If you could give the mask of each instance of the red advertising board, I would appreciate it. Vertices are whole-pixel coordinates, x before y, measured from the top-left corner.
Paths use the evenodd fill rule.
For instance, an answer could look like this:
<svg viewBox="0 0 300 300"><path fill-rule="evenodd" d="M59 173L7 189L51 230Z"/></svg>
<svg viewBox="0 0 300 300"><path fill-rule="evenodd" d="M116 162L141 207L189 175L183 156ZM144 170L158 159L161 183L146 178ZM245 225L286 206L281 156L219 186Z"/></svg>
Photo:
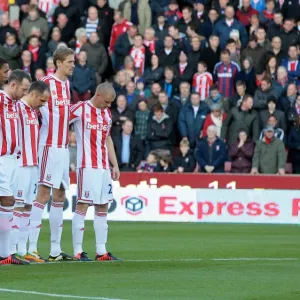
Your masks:
<svg viewBox="0 0 300 300"><path fill-rule="evenodd" d="M279 175L248 175L240 174L236 175L232 174L204 174L194 173L184 174L162 173L140 173L122 172L120 179L120 187L162 187L167 186L171 187L188 186L192 188L211 188L216 189L220 188L225 189L269 189L292 190L296 190L300 189L300 176L288 175L281 176ZM73 171L70 175L71 183L76 183L76 175Z"/></svg>

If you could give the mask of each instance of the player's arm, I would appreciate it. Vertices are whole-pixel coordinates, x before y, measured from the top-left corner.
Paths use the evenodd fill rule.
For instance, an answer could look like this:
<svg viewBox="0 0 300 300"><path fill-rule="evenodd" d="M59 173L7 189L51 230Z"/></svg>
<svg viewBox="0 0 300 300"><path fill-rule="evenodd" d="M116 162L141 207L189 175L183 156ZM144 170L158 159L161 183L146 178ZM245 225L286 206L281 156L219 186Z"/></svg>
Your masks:
<svg viewBox="0 0 300 300"><path fill-rule="evenodd" d="M81 118L82 108L82 102L78 102L77 104L73 105L71 105L70 110L70 116L69 123L70 125L75 122L79 120Z"/></svg>
<svg viewBox="0 0 300 300"><path fill-rule="evenodd" d="M111 136L108 136L106 139L106 145L108 150L108 154L109 160L111 163L113 167L112 172L112 179L116 181L119 180L120 174L120 173L119 169L116 155L113 142Z"/></svg>

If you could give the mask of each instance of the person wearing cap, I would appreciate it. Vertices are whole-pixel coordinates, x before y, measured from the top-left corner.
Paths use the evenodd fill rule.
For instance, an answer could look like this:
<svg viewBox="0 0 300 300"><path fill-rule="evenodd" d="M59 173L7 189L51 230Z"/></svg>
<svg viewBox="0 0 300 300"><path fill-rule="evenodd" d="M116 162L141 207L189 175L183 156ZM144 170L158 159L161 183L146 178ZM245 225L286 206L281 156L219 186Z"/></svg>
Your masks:
<svg viewBox="0 0 300 300"><path fill-rule="evenodd" d="M257 142L256 145L252 162L252 167L251 174L274 174L285 175L285 168L287 157L284 144L281 140L275 137L274 127L268 125L265 129L263 139Z"/></svg>
<svg viewBox="0 0 300 300"><path fill-rule="evenodd" d="M177 23L182 16L182 13L180 12L177 0L170 0L168 7L168 9L165 13L166 20L168 25L173 25Z"/></svg>
<svg viewBox="0 0 300 300"><path fill-rule="evenodd" d="M236 16L239 21L246 27L250 25L250 19L253 14L254 14L258 15L258 11L251 6L250 0L242 0L242 4L241 8L236 11Z"/></svg>
<svg viewBox="0 0 300 300"><path fill-rule="evenodd" d="M274 130L274 136L279 139L285 143L285 133L283 129L278 127L278 121L275 115L270 115L267 122L267 126L263 129L260 135L259 141L260 139L261 141L264 137L265 128L269 126L272 126Z"/></svg>

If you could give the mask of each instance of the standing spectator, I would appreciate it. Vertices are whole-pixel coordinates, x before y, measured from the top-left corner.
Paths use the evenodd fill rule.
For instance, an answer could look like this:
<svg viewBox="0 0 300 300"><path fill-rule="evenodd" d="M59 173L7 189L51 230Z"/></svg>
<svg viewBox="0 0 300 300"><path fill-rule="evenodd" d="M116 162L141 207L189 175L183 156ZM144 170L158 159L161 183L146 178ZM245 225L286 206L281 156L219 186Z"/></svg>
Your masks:
<svg viewBox="0 0 300 300"><path fill-rule="evenodd" d="M173 38L174 44L174 48L179 52L183 50L183 51L187 51L189 42L188 41L186 34L179 31L179 29L178 25L170 25L168 29L168 34Z"/></svg>
<svg viewBox="0 0 300 300"><path fill-rule="evenodd" d="M58 45L61 41L61 32L59 28L58 27L54 27L51 34L51 38L49 42L48 43L48 54L49 56L53 56L53 54L56 50L58 46Z"/></svg>
<svg viewBox="0 0 300 300"><path fill-rule="evenodd" d="M39 28L41 32L41 36L43 40L47 40L49 31L48 28L47 20L39 16L38 9L39 8L35 5L30 5L28 9L28 16L27 18L23 20L20 30L20 35L21 43L24 44L26 40L31 34L31 29L34 27Z"/></svg>
<svg viewBox="0 0 300 300"><path fill-rule="evenodd" d="M62 13L58 15L57 20L57 27L61 32L61 41L67 44L74 36L74 35L76 28L75 29L72 25L72 23L70 23L68 17L64 14Z"/></svg>
<svg viewBox="0 0 300 300"><path fill-rule="evenodd" d="M239 73L240 71L240 67L235 62L231 61L230 60L230 54L228 50L223 50L221 53L221 62L220 62L215 65L214 72L215 79L218 84L221 94L228 98L229 98L235 95L235 85L238 71Z"/></svg>
<svg viewBox="0 0 300 300"><path fill-rule="evenodd" d="M226 112L230 111L230 107L228 98L224 97L220 92L217 85L212 85L210 88L210 90L209 97L204 100L209 107L214 104L218 104L222 107L220 108Z"/></svg>
<svg viewBox="0 0 300 300"><path fill-rule="evenodd" d="M193 67L193 71L194 73L197 72L197 65L200 60L200 56L202 55L201 45L201 41L199 37L193 37L191 40L191 48L188 52L188 63Z"/></svg>
<svg viewBox="0 0 300 300"><path fill-rule="evenodd" d="M180 143L180 152L178 156L174 157L174 168L176 173L182 173L193 172L195 168L196 164L192 151L190 151L190 146L188 141L183 139Z"/></svg>
<svg viewBox="0 0 300 300"><path fill-rule="evenodd" d="M27 50L23 50L21 55L20 68L22 70L31 75L32 78L34 78L35 72L34 64L31 52Z"/></svg>
<svg viewBox="0 0 300 300"><path fill-rule="evenodd" d="M131 80L135 81L139 74L138 73L138 69L135 69L135 63L133 57L132 57L129 55L125 57L124 62L124 69L131 79Z"/></svg>
<svg viewBox="0 0 300 300"><path fill-rule="evenodd" d="M213 104L209 107L211 112L211 113L207 115L207 116L204 123L202 133L202 137L208 136L207 135L207 131L209 127L209 126L213 125L216 126L217 132L217 136L220 137L221 135L221 133L222 125L227 116L227 114L222 111L222 108L220 104Z"/></svg>
<svg viewBox="0 0 300 300"><path fill-rule="evenodd" d="M274 18L275 8L275 1L273 0L266 0L266 9L265 9L259 13L259 18L260 22L263 26L268 27L272 22Z"/></svg>
<svg viewBox="0 0 300 300"><path fill-rule="evenodd" d="M282 66L283 66L287 69L288 75L289 80L296 82L298 88L300 85L300 61L299 59L297 45L290 45L288 49L288 58L284 58L282 62Z"/></svg>
<svg viewBox="0 0 300 300"><path fill-rule="evenodd" d="M159 57L155 54L154 53L151 57L151 67L146 68L144 73L143 76L145 84L145 85L148 89L154 82L158 82L162 80L163 78L164 71L163 69L159 64Z"/></svg>
<svg viewBox="0 0 300 300"><path fill-rule="evenodd" d="M253 62L251 57L245 57L242 61L242 70L238 73L237 77L237 81L242 81L245 83L246 87L246 92L251 95L253 96L255 92L256 88L256 80L255 71L253 66Z"/></svg>
<svg viewBox="0 0 300 300"><path fill-rule="evenodd" d="M76 29L75 34L75 39L73 39L69 42L69 46L73 49L75 50L76 59L81 49L87 42L87 33L85 28L81 27L81 28Z"/></svg>
<svg viewBox="0 0 300 300"><path fill-rule="evenodd" d="M17 39L18 35L18 32L14 28L10 26L10 23L9 14L6 12L2 14L1 18L0 35L0 42L2 46L5 42L5 39L8 33L9 34L14 34Z"/></svg>
<svg viewBox="0 0 300 300"><path fill-rule="evenodd" d="M46 76L45 71L42 69L36 69L35 72L35 74L34 78L38 81L42 79L42 78Z"/></svg>
<svg viewBox="0 0 300 300"><path fill-rule="evenodd" d="M226 49L229 51L230 55L230 59L231 61L236 63L240 68L241 63L240 56L240 51L237 47L237 43L233 38L229 38L226 44Z"/></svg>
<svg viewBox="0 0 300 300"><path fill-rule="evenodd" d="M289 113L291 112L291 108L293 112L297 96L297 87L295 83L290 83L287 87L287 91L286 96L282 96L279 100L278 106L280 110L282 110L285 114L286 118L290 120L288 121L291 121L291 116L290 118ZM293 120L294 121L295 121L294 117ZM294 115L294 113L291 114Z"/></svg>
<svg viewBox="0 0 300 300"><path fill-rule="evenodd" d="M199 23L201 24L205 22L208 18L208 17L207 13L205 9L206 1L204 0L196 0L194 3L194 15L198 22Z"/></svg>
<svg viewBox="0 0 300 300"><path fill-rule="evenodd" d="M138 75L141 76L143 75L145 66L146 65L148 64L149 56L148 51L143 44L143 39L142 35L138 34L134 36L134 43L130 51L130 55L133 59L134 63L134 67L137 72Z"/></svg>
<svg viewBox="0 0 300 300"><path fill-rule="evenodd" d="M85 101L91 99L91 95L95 90L97 85L95 76L95 72L91 66L87 64L87 54L85 51L81 50L78 56L78 62L75 64L75 68L72 77L72 81L71 81L73 89L72 98L74 104L80 101Z"/></svg>
<svg viewBox="0 0 300 300"><path fill-rule="evenodd" d="M126 94L126 88L127 84L131 81L131 79L127 72L124 70L120 70L116 75L114 80L114 84L113 85L117 95L124 94Z"/></svg>
<svg viewBox="0 0 300 300"><path fill-rule="evenodd" d="M242 128L247 134L254 142L258 140L260 132L259 122L259 118L257 112L251 108L253 108L253 98L247 94L243 99L240 107L233 107L230 111L228 115L223 124L221 134L221 138L226 139L229 146L233 144L236 140L239 132Z"/></svg>
<svg viewBox="0 0 300 300"><path fill-rule="evenodd" d="M138 102L139 102L140 98L137 94L136 96L135 89L136 87L134 82L133 81L129 81L126 85L126 91L125 95L127 103L128 108L132 111L136 111Z"/></svg>
<svg viewBox="0 0 300 300"><path fill-rule="evenodd" d="M293 45L298 44L300 39L296 28L295 27L295 23L294 19L288 19L288 18L284 20L283 26L280 31L279 36L281 39L282 43L282 47L283 51L288 52L290 46Z"/></svg>
<svg viewBox="0 0 300 300"><path fill-rule="evenodd" d="M144 39L143 43L145 47L147 47L149 51L152 55L155 54L156 48L155 32L153 28L146 28L145 31Z"/></svg>
<svg viewBox="0 0 300 300"><path fill-rule="evenodd" d="M250 173L252 164L252 159L254 154L255 144L248 136L246 131L242 130L240 130L237 141L230 146L229 151L229 156L230 156L232 160L231 167L231 173Z"/></svg>
<svg viewBox="0 0 300 300"><path fill-rule="evenodd" d="M148 130L148 126L149 120L150 110L148 109L146 100L142 99L143 100L140 100L138 104L138 108L135 113L135 134L138 134L141 138L144 141L146 138Z"/></svg>
<svg viewBox="0 0 300 300"><path fill-rule="evenodd" d="M226 43L230 36L230 34L234 29L238 31L240 35L240 37L241 43L244 48L247 44L248 38L246 30L244 26L238 20L234 19L234 16L235 12L233 7L229 5L228 5L225 10L225 19L220 21L216 24L215 30L215 34L219 36L220 38L220 45L221 49L225 49Z"/></svg>
<svg viewBox="0 0 300 300"><path fill-rule="evenodd" d="M74 131L69 131L69 145L68 145L70 156L70 171L74 172L76 171L77 161L77 148L76 135Z"/></svg>
<svg viewBox="0 0 300 300"><path fill-rule="evenodd" d="M273 36L271 44L272 48L268 53L268 55L274 55L277 61L277 65L279 66L284 58L286 57L286 53L281 49L282 43L280 37L276 36Z"/></svg>
<svg viewBox="0 0 300 300"><path fill-rule="evenodd" d="M297 119L297 118L300 114L300 95L298 95L295 102L293 103L289 109L288 113L288 117L289 127L293 126L295 123Z"/></svg>
<svg viewBox="0 0 300 300"><path fill-rule="evenodd" d="M185 81L190 83L193 77L193 66L188 62L188 58L185 52L181 51L179 55L179 61L177 65L176 63L175 70L175 75L177 79L178 77L178 83L184 82Z"/></svg>
<svg viewBox="0 0 300 300"><path fill-rule="evenodd" d="M276 174L283 175L285 174L286 154L284 144L281 140L277 139L274 135L274 128L271 126L267 126L264 133L264 138L256 143L254 155L252 162L252 167L251 174L260 174L258 173L267 174Z"/></svg>
<svg viewBox="0 0 300 300"><path fill-rule="evenodd" d="M259 26L255 34L256 34L257 40L257 44L263 48L266 52L271 50L272 49L270 41L266 38L266 32L264 27L260 26Z"/></svg>
<svg viewBox="0 0 300 300"><path fill-rule="evenodd" d="M267 76L272 80L276 80L278 66L276 57L274 56L269 56L268 61L267 59L266 66Z"/></svg>
<svg viewBox="0 0 300 300"><path fill-rule="evenodd" d="M8 63L11 70L14 70L19 68L19 64L18 60L20 56L21 50L17 42L16 36L12 33L7 33L4 45L0 45L0 57L6 60L7 60Z"/></svg>
<svg viewBox="0 0 300 300"><path fill-rule="evenodd" d="M126 119L122 125L122 131L118 134L113 137L114 144L117 158L120 169L120 171L135 171L141 162L143 158L143 144L141 139L139 135L132 135L133 129L133 123L130 119Z"/></svg>
<svg viewBox="0 0 300 300"><path fill-rule="evenodd" d="M281 27L282 29L283 21L283 16L281 11L279 10L277 11L275 11L273 20L269 25L267 31L267 35L269 40L272 40L275 36L279 36L280 32Z"/></svg>
<svg viewBox="0 0 300 300"><path fill-rule="evenodd" d="M168 35L164 37L164 47L162 50L158 51L158 56L160 59L161 65L162 67L171 66L175 65L178 60L178 52L174 47L174 41L172 37Z"/></svg>
<svg viewBox="0 0 300 300"><path fill-rule="evenodd" d="M159 93L162 89L159 83L154 82L151 87L151 94L147 100L147 104L149 109L150 109L154 108L152 107L159 103L158 98Z"/></svg>
<svg viewBox="0 0 300 300"><path fill-rule="evenodd" d="M203 128L206 117L209 111L209 108L206 103L200 100L200 96L196 93L191 93L191 103L189 103L180 111L179 115L178 126L180 134L182 139L188 140L191 148L194 148L196 143L197 138L200 136L201 131Z"/></svg>
<svg viewBox="0 0 300 300"><path fill-rule="evenodd" d="M189 83L187 82L181 82L179 86L179 94L178 94L174 96L172 101L176 104L179 110L179 111L189 103L190 103L190 99L191 87Z"/></svg>
<svg viewBox="0 0 300 300"><path fill-rule="evenodd" d="M191 7L189 6L184 6L182 10L182 17L178 22L179 31L183 33L186 33L188 25L195 24L197 29L197 25L200 24L195 20L193 20L193 16L192 15L193 11Z"/></svg>
<svg viewBox="0 0 300 300"><path fill-rule="evenodd" d="M205 40L208 40L215 30L215 27L218 21L219 16L218 11L214 8L209 9L208 18L204 23L201 24L200 28L199 33L207 39Z"/></svg>
<svg viewBox="0 0 300 300"><path fill-rule="evenodd" d="M270 115L267 121L266 127L269 126L273 127L274 131L274 136L279 139L285 142L285 131L281 128L278 125L278 121L275 115ZM263 129L260 135L260 136L259 140L263 140L264 136L265 129Z"/></svg>
<svg viewBox="0 0 300 300"><path fill-rule="evenodd" d="M164 12L159 12L157 15L157 23L152 26L152 27L155 31L155 36L157 40L159 43L163 43L165 36L169 35L168 34L168 28L166 22L165 15L164 17Z"/></svg>
<svg viewBox="0 0 300 300"><path fill-rule="evenodd" d="M77 4L76 6L73 0L73 4L71 0L61 0L59 6L55 9L53 17L54 19L54 24L55 26L58 22L59 15L62 14L66 15L69 24L74 30L79 27L80 21L80 9L79 11Z"/></svg>
<svg viewBox="0 0 300 300"><path fill-rule="evenodd" d="M102 29L100 25L100 20L98 16L98 11L95 6L91 6L88 10L88 15L87 17L82 24L82 27L85 28L87 37L89 38L92 32L98 32L98 35L101 31L99 30Z"/></svg>
<svg viewBox="0 0 300 300"><path fill-rule="evenodd" d="M239 21L246 27L250 25L250 19L253 14L254 14L258 15L258 11L251 6L250 0L242 0L242 4L241 8L236 11L236 16Z"/></svg>
<svg viewBox="0 0 300 300"><path fill-rule="evenodd" d="M179 9L179 7L177 1L178 0L170 0L169 2L168 9L165 13L166 20L168 25L173 25L177 23L182 16L182 14Z"/></svg>
<svg viewBox="0 0 300 300"><path fill-rule="evenodd" d="M24 45L24 50L28 50L31 52L35 69L40 68L45 69L46 57L46 49L44 45L40 39L38 37L34 36L30 36L28 39L28 44Z"/></svg>
<svg viewBox="0 0 300 300"><path fill-rule="evenodd" d="M296 174L300 174L300 116L299 114L296 118L296 123L294 127L291 130L288 137L288 144L289 152L293 169L293 173Z"/></svg>
<svg viewBox="0 0 300 300"><path fill-rule="evenodd" d="M163 79L160 83L161 87L167 94L169 98L172 98L178 91L178 82L175 77L174 70L172 67L166 67L164 71L164 81Z"/></svg>
<svg viewBox="0 0 300 300"><path fill-rule="evenodd" d="M208 173L224 173L224 164L226 160L227 156L227 150L225 144L221 139L217 137L217 130L215 126L212 125L208 127L207 133L207 137L201 139L197 145L196 152L195 156L201 170L201 172Z"/></svg>
<svg viewBox="0 0 300 300"><path fill-rule="evenodd" d="M230 108L231 107L240 107L241 104L246 94L246 83L244 81L240 80L236 82L236 88L237 92L236 95L229 99Z"/></svg>

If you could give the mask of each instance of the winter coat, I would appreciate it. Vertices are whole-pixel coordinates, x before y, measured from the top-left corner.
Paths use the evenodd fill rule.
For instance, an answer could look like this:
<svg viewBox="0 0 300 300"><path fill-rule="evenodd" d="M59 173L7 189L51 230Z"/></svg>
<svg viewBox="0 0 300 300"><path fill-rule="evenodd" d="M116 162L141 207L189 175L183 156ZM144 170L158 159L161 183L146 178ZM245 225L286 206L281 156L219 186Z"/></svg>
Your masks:
<svg viewBox="0 0 300 300"><path fill-rule="evenodd" d="M28 16L27 18L23 20L20 30L20 35L21 43L24 44L29 36L31 35L31 31L32 27L35 27L40 29L41 34L41 38L46 41L48 38L48 34L49 32L47 20L41 17L39 17L35 20L31 20Z"/></svg>
<svg viewBox="0 0 300 300"><path fill-rule="evenodd" d="M153 70L150 66L150 68L146 68L143 74L144 84L145 82L145 87L150 87L154 82L158 82L162 80L164 75L164 71L162 67L159 67Z"/></svg>
<svg viewBox="0 0 300 300"><path fill-rule="evenodd" d="M296 20L299 20L300 18L299 1L300 0L285 0L282 6L282 10L284 18L292 18Z"/></svg>
<svg viewBox="0 0 300 300"><path fill-rule="evenodd" d="M16 44L14 46L10 47L9 47L4 44L5 45L0 45L0 57L7 60L8 63L11 70L14 70L20 68L19 62L18 62L20 55L21 51L20 47Z"/></svg>
<svg viewBox="0 0 300 300"><path fill-rule="evenodd" d="M288 145L291 161L291 162L293 166L294 173L299 174L300 174L300 128L294 127L293 127L290 132L288 138Z"/></svg>
<svg viewBox="0 0 300 300"><path fill-rule="evenodd" d="M279 36L280 32L280 31L282 27L281 25L277 25L274 21L270 23L267 30L267 38L271 41L275 36Z"/></svg>
<svg viewBox="0 0 300 300"><path fill-rule="evenodd" d="M204 50L203 51L200 56L200 60L204 61L207 65L207 71L213 74L215 65L220 61L220 53L221 51L219 47L216 52L210 47L209 47Z"/></svg>
<svg viewBox="0 0 300 300"><path fill-rule="evenodd" d="M199 29L199 34L205 37L208 42L210 35L215 31L216 25L218 23L218 19L215 23L212 23L209 19L203 23L201 23L200 30Z"/></svg>
<svg viewBox="0 0 300 300"><path fill-rule="evenodd" d="M201 139L197 142L197 146L195 156L202 173L203 172L206 173L205 167L206 165L215 167L214 168L213 173L223 173L224 171L224 164L227 158L227 149L225 144L224 141L217 137L213 144L210 147L206 136L206 138Z"/></svg>
<svg viewBox="0 0 300 300"><path fill-rule="evenodd" d="M183 97L179 94L173 97L172 101L176 106L177 104L177 106L179 110L179 112L190 103L190 96L186 97L188 98L183 99Z"/></svg>
<svg viewBox="0 0 300 300"><path fill-rule="evenodd" d="M187 55L188 57L188 64L192 66L193 68L193 73L196 73L197 71L198 64L200 61L200 56L202 59L202 53L203 53L201 49L197 50L199 51L190 50Z"/></svg>
<svg viewBox="0 0 300 300"><path fill-rule="evenodd" d="M183 72L183 74L180 74L180 67L178 62L174 67L175 71L175 75L177 79L179 84L182 82L187 82L191 83L194 74L194 70L193 68L194 66L189 63L188 63Z"/></svg>
<svg viewBox="0 0 300 300"><path fill-rule="evenodd" d="M58 15L62 13L66 15L68 19L68 22L74 30L79 27L81 18L80 13L80 11L77 6L70 1L70 4L66 7L62 6L61 4L55 9L53 17L54 19L54 23L56 26Z"/></svg>
<svg viewBox="0 0 300 300"><path fill-rule="evenodd" d="M276 59L278 66L281 65L282 61L287 55L283 50L280 50L276 55L272 50L272 48L270 52L269 50L266 54L266 56L264 60L266 63L267 61L267 57L274 56L276 57Z"/></svg>
<svg viewBox="0 0 300 300"><path fill-rule="evenodd" d="M119 112L117 108L115 108L111 110L112 118L112 129L111 134L112 136L116 136L120 134L121 133L123 121L119 118L124 117L132 121L134 121L134 113L130 110L127 108L125 108L125 110L121 112Z"/></svg>
<svg viewBox="0 0 300 300"><path fill-rule="evenodd" d="M39 47L38 54L38 58L36 62L34 62L34 65L35 69L42 68L40 69L45 69L46 62L46 58L47 46L46 42L40 39L39 40L40 45ZM24 50L28 50L31 52L28 47L29 47L29 39L27 39L24 44L23 49Z"/></svg>
<svg viewBox="0 0 300 300"><path fill-rule="evenodd" d="M163 29L161 30L157 24L155 24L151 27L155 30L155 37L156 37L158 42L163 43L165 36L169 35L168 34L168 29L167 25L164 25Z"/></svg>
<svg viewBox="0 0 300 300"><path fill-rule="evenodd" d="M246 93L247 93L253 96L256 90L256 75L253 67L250 72L246 72L245 70L241 70L237 75L236 81L244 81L246 85Z"/></svg>
<svg viewBox="0 0 300 300"><path fill-rule="evenodd" d="M158 50L158 52L157 54L159 58L160 62L160 64L163 68L167 66L173 66L177 63L179 54L178 52L174 47L172 51L170 54L166 54L165 51L165 49Z"/></svg>
<svg viewBox="0 0 300 300"><path fill-rule="evenodd" d="M265 91L262 91L261 88L258 88L255 93L254 96L254 101L253 108L259 110L267 109L268 106L267 103L268 98L272 96L277 98L277 94L276 91L272 85L271 85L269 89Z"/></svg>
<svg viewBox="0 0 300 300"><path fill-rule="evenodd" d="M229 112L230 108L230 104L228 99L222 95L218 101L214 101L210 95L209 97L205 99L205 103L210 107L214 104L220 104L222 108L225 112Z"/></svg>
<svg viewBox="0 0 300 300"><path fill-rule="evenodd" d="M189 141L191 147L194 147L197 139L200 135L202 129L204 125L205 120L209 112L209 108L206 103L202 102L200 102L200 104L196 117L194 117L194 110L191 104L189 104L182 109L179 114L178 125L179 130L181 137L187 137Z"/></svg>
<svg viewBox="0 0 300 300"><path fill-rule="evenodd" d="M293 29L289 32L286 32L283 28L280 30L279 37L281 38L282 44L282 50L286 52L287 54L289 46L292 45L300 43L300 36L295 28ZM299 6L298 9L299 11Z"/></svg>
<svg viewBox="0 0 300 300"><path fill-rule="evenodd" d="M96 82L95 71L91 66L87 65L87 64L83 66L79 64L75 64L75 68L72 77L72 81L71 79L73 89L79 93L80 94L86 93L87 91L91 91L92 94L95 91L97 83Z"/></svg>
<svg viewBox="0 0 300 300"><path fill-rule="evenodd" d="M241 59L242 62L245 57L251 57L253 62L254 69L256 69L261 68L261 64L266 54L266 51L261 46L257 45L258 46L254 49L252 48L248 45L242 52Z"/></svg>
<svg viewBox="0 0 300 300"><path fill-rule="evenodd" d="M289 71L288 64L289 66L289 60L288 58L284 58L282 61L281 65L285 67L287 69L288 75L289 80L293 82L296 82L297 85L300 85L300 59L298 59L297 67L295 71Z"/></svg>
<svg viewBox="0 0 300 300"><path fill-rule="evenodd" d="M116 57L116 70L119 70L124 63L125 57L130 54L129 53L132 46L129 39L127 32L125 32L125 33L119 36L116 41L114 48L114 53Z"/></svg>
<svg viewBox="0 0 300 300"><path fill-rule="evenodd" d="M180 166L181 167L184 169L184 173L189 172L193 172L195 168L196 164L196 163L195 159L193 155L190 150L184 157L181 153L178 156L174 157L174 166L177 170Z"/></svg>
<svg viewBox="0 0 300 300"><path fill-rule="evenodd" d="M231 167L231 173L250 173L252 164L252 159L254 154L255 144L251 139L247 139L247 140L243 146L239 148L238 147L240 140L239 142L239 139L229 147L229 156L230 156L232 160Z"/></svg>
<svg viewBox="0 0 300 300"><path fill-rule="evenodd" d="M248 136L254 141L258 140L260 132L259 121L258 113L254 110L243 111L240 107L233 107L230 111L222 126L221 137L227 140L227 144L230 146L232 144L237 140L239 132L241 129L245 130Z"/></svg>
<svg viewBox="0 0 300 300"><path fill-rule="evenodd" d="M287 131L287 125L285 116L284 112L278 109L276 109L274 113L272 115L274 115L276 117L278 124L277 122L277 127L280 128L285 132ZM268 118L269 118L271 114L270 113L268 109L260 111L259 115L260 121L260 128L262 129L266 127L268 122Z"/></svg>
<svg viewBox="0 0 300 300"><path fill-rule="evenodd" d="M267 144L264 137L264 139L257 142L256 145L252 162L252 168L257 168L259 173L266 174L276 174L279 169L284 169L286 162L286 153L284 143L280 140L274 137L271 142Z"/></svg>
<svg viewBox="0 0 300 300"><path fill-rule="evenodd" d="M273 12L271 14L267 12L267 9L264 10L259 13L259 20L262 25L266 27L267 27L273 22L274 14L275 10L273 10Z"/></svg>
<svg viewBox="0 0 300 300"><path fill-rule="evenodd" d="M137 12L139 25L138 26L139 32L143 35L144 35L145 29L151 27L152 21L152 17L151 10L149 5L148 0L138 0L137 5ZM130 21L131 19L131 2L132 1L128 0L124 3L124 11L123 9L124 18Z"/></svg>
<svg viewBox="0 0 300 300"><path fill-rule="evenodd" d="M167 88L168 82L167 84L165 80L161 80L159 83L163 91L164 90L165 90L169 98L172 98L174 95L178 93L179 87L179 83L177 79L175 77L172 82L168 84L171 84L172 88L171 90Z"/></svg>
<svg viewBox="0 0 300 300"><path fill-rule="evenodd" d="M252 15L258 15L258 11L255 9L253 9L251 5L250 5L246 11L243 7L242 7L236 11L236 16L237 18L245 27L249 25L250 24L250 20Z"/></svg>

